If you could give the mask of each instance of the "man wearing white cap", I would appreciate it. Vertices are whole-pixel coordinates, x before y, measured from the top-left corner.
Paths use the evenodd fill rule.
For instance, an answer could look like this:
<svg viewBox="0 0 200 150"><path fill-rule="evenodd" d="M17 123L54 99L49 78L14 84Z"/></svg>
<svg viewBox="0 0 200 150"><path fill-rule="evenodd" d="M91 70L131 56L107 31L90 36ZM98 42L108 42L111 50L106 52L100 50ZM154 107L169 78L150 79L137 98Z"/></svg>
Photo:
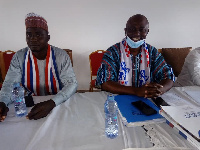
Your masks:
<svg viewBox="0 0 200 150"><path fill-rule="evenodd" d="M77 86L77 81L72 67L70 58L65 51L56 47L49 45L48 43L50 36L48 33L48 28L47 21L42 17L34 13L28 13L25 20L26 30L26 39L28 47L22 49L17 52L13 57L8 71L0 93L0 121L3 121L6 117L8 110L9 110L7 106L11 103L11 96L12 86L14 82L20 82L21 84L35 95L39 96L42 95L54 95L52 99L36 104L32 109L27 116L28 119L32 119L36 120L47 116L53 108L66 100L70 97L76 92Z"/></svg>

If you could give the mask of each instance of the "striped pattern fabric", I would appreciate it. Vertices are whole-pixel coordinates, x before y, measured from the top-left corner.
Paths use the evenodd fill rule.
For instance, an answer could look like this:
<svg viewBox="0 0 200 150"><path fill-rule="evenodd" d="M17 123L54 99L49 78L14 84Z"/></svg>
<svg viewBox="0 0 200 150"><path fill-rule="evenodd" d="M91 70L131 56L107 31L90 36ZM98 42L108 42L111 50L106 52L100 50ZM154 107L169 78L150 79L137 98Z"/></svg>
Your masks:
<svg viewBox="0 0 200 150"><path fill-rule="evenodd" d="M39 71L37 62L37 58L33 55L31 50L29 49L25 54L25 58L23 66L22 83L23 86L28 88L34 95L40 95L40 86L39 75ZM55 57L54 52L50 45L48 45L47 55L46 58L45 77L45 82L46 92L49 94L56 94L60 89L61 91L61 82L59 77L55 60Z"/></svg>
<svg viewBox="0 0 200 150"><path fill-rule="evenodd" d="M97 76L96 83L95 83L97 87L100 87L101 84L108 81L113 81L118 82L118 78L120 66L121 58L120 47L120 43L118 43L107 49L107 50L103 57L101 65L99 69L98 70ZM149 53L150 77L150 82L154 82L158 83L163 80L166 79L170 79L174 81L175 81L175 77L172 69L171 66L166 63L163 56L160 54L156 48L148 44L147 43L147 48ZM134 80L137 81L138 81L139 71L140 71L140 67L137 68L139 69L132 71L136 73L134 76L138 78ZM138 87L138 83L134 84L132 84L133 86ZM137 57L140 56L140 53L139 53Z"/></svg>

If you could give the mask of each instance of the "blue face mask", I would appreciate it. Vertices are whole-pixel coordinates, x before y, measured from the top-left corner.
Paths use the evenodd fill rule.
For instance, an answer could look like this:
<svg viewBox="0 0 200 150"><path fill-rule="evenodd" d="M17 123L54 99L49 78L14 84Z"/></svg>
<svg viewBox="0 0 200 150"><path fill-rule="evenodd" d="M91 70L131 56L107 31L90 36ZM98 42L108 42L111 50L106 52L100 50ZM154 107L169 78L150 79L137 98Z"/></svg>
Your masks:
<svg viewBox="0 0 200 150"><path fill-rule="evenodd" d="M127 36L126 39L127 44L132 48L137 48L143 44L144 44L144 40L142 40L135 42L132 40Z"/></svg>

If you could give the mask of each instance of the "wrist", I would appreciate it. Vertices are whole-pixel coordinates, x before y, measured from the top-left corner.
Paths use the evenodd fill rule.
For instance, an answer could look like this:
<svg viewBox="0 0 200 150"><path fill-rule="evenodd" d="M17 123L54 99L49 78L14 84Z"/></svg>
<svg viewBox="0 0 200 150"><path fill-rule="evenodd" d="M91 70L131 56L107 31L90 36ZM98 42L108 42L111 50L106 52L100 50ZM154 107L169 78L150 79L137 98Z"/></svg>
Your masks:
<svg viewBox="0 0 200 150"><path fill-rule="evenodd" d="M134 87L131 87L131 93L132 95L136 95L137 97L138 93L138 88Z"/></svg>
<svg viewBox="0 0 200 150"><path fill-rule="evenodd" d="M49 101L48 99L50 106L51 104L52 108L56 107L56 106L55 102L51 99Z"/></svg>
<svg viewBox="0 0 200 150"><path fill-rule="evenodd" d="M6 102L0 102L0 105L7 107L8 106L4 103Z"/></svg>

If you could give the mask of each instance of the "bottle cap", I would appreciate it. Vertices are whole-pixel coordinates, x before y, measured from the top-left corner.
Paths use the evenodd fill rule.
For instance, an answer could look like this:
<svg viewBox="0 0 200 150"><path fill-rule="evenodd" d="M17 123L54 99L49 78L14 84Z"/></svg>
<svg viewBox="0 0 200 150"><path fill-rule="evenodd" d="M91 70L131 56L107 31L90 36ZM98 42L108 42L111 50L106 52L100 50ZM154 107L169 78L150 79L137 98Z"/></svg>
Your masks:
<svg viewBox="0 0 200 150"><path fill-rule="evenodd" d="M13 86L13 88L18 87L20 87L20 83L14 83Z"/></svg>
<svg viewBox="0 0 200 150"><path fill-rule="evenodd" d="M107 96L108 101L109 100L114 100L114 95L110 94Z"/></svg>

